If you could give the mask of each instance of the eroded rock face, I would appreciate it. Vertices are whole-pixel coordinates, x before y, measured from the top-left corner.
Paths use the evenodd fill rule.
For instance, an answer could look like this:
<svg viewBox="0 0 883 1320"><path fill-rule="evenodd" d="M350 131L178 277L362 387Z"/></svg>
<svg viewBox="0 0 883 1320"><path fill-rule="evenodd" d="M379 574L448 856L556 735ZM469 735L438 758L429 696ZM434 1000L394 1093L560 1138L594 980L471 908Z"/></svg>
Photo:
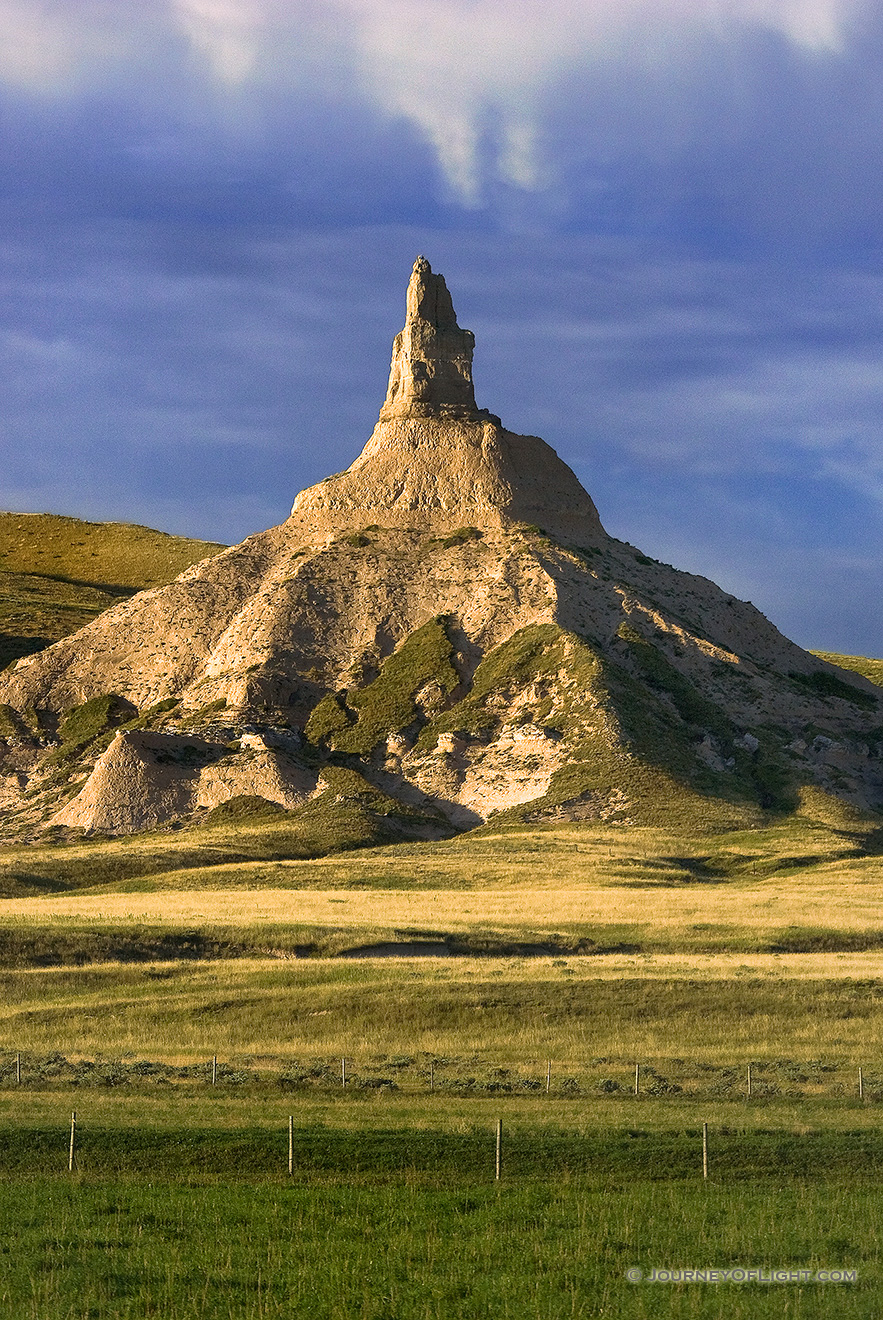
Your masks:
<svg viewBox="0 0 883 1320"><path fill-rule="evenodd" d="M405 328L395 337L387 396L381 412L381 419L435 416L476 418L480 415L476 407L472 375L474 340L473 332L459 328L450 293L441 275L433 273L427 260L420 255L415 262L407 291Z"/></svg>
<svg viewBox="0 0 883 1320"><path fill-rule="evenodd" d="M506 431L495 419L453 420L428 415L381 420L361 455L348 470L302 492L294 503L290 527L303 537L315 539L348 529L355 531L370 525L430 530L442 536L467 527L493 532L523 524L537 527L566 543L593 547L607 540L595 506L570 469L544 441Z"/></svg>
<svg viewBox="0 0 883 1320"><path fill-rule="evenodd" d="M555 773L566 761L567 749L560 739L547 730L527 724L502 727L493 741L486 744L472 742L455 734L442 735L435 751L429 754L412 753L403 761L402 772L407 780L440 805L454 825L466 829L482 823L493 814L541 797L547 792Z"/></svg>
<svg viewBox="0 0 883 1320"><path fill-rule="evenodd" d="M242 795L261 797L291 809L303 803L317 787L317 776L289 756L256 740L237 755L224 746L195 736L139 731L120 732L100 757L82 790L46 823L112 834L132 833L187 816L200 808L210 808Z"/></svg>
<svg viewBox="0 0 883 1320"><path fill-rule="evenodd" d="M346 755L366 781L411 808L428 808L462 829L520 804L537 803L536 819L628 819L639 791L653 798L662 772L692 794L764 802L768 784L801 778L867 807L883 808L880 690L854 674L845 675L790 643L751 605L734 599L708 581L657 563L605 533L592 500L571 471L541 439L513 434L475 404L471 372L473 336L459 327L445 282L420 258L408 286L406 327L395 340L389 391L373 436L349 470L299 494L289 520L100 615L91 625L0 674L0 705L29 715L34 737L0 743L0 812L25 833L45 823L124 834L188 816L238 796L262 797L293 810L316 793L323 760ZM123 697L140 712L105 750L107 737L63 753L71 781L59 789L58 732L69 710L106 693ZM73 799L59 800L87 775Z"/></svg>
<svg viewBox="0 0 883 1320"><path fill-rule="evenodd" d="M76 797L50 819L49 824L73 826L87 830L115 833L132 833L187 814L193 807L193 783L197 767L222 754L220 748L198 740L153 733L119 733L104 754L99 758L87 783Z"/></svg>

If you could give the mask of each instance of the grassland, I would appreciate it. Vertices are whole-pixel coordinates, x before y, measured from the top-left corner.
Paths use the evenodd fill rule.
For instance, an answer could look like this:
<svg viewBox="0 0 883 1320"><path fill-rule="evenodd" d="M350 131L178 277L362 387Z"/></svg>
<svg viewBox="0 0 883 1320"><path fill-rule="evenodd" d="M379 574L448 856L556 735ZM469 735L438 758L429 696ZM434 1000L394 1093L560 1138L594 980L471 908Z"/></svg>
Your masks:
<svg viewBox="0 0 883 1320"><path fill-rule="evenodd" d="M811 653L822 659L843 669L850 670L860 674L876 685L883 686L883 659L847 655L821 651L815 651Z"/></svg>
<svg viewBox="0 0 883 1320"><path fill-rule="evenodd" d="M733 880L866 863L872 866L883 849L883 830L878 820L864 816L820 791L805 790L797 813L768 817L756 828L735 830L555 823L501 828L493 823L453 839L373 848L381 839L377 822L396 805L353 772L329 766L328 774L344 780L297 812L237 817L220 808L204 823L177 830L113 839L57 840L0 850L0 894L10 897L140 880L163 889L185 887L211 888L232 883L242 887L354 884L385 887L479 888L503 885L585 883L603 875L646 886ZM300 860L305 865L281 872L276 864Z"/></svg>
<svg viewBox="0 0 883 1320"><path fill-rule="evenodd" d="M217 544L167 535L145 527L116 523L92 523L56 515L0 513L0 667L81 628L106 609L142 589L167 583L190 565L225 548Z"/></svg>
<svg viewBox="0 0 883 1320"><path fill-rule="evenodd" d="M0 966L182 956L334 955L376 944L438 946L446 953L677 954L869 953L883 948L883 891L877 826L820 797L806 804L807 814L754 830L689 836L648 828L561 824L497 831L490 827L449 840L373 848L297 860L305 838L283 813L258 821L247 818L138 838L7 848L0 874Z"/></svg>
<svg viewBox="0 0 883 1320"><path fill-rule="evenodd" d="M883 1106L777 1096L754 1103L730 1097L485 1095L482 1101L443 1091L417 1096L354 1089L334 1096L210 1083L206 1071L188 1090L103 1088L0 1090L0 1208L4 1225L0 1307L17 1320L167 1316L181 1320L306 1315L319 1320L465 1317L662 1317L869 1316L877 1314L881 1275L879 1163L883 1157ZM806 1270L801 1284L638 1285L627 1280L626 1269L738 1268ZM811 1279L819 1269L854 1271L854 1282L827 1285ZM494 1131L498 1117L504 1124L502 1179L494 1180ZM78 1114L76 1169L67 1172L70 1109ZM709 1180L701 1178L701 1122L709 1123ZM288 1174L288 1115L294 1119L293 1172Z"/></svg>
<svg viewBox="0 0 883 1320"><path fill-rule="evenodd" d="M352 1057L355 1066L384 1069L388 1059L410 1060L401 1082L422 1091L429 1058L455 1060L469 1068L515 1067L519 1076L545 1077L546 1059L555 1060L555 1077L576 1076L585 1090L609 1076L627 1082L636 1061L672 1072L689 1091L709 1068L727 1069L752 1061L823 1062L832 1074L843 1068L852 1087L855 1065L865 1065L870 1083L883 1065L883 966L879 955L793 955L781 957L583 958L497 959L226 960L9 969L0 978L0 1046L8 1067L14 1051L193 1062L217 1053L223 1060L265 1059L271 1071L290 1059Z"/></svg>
<svg viewBox="0 0 883 1320"><path fill-rule="evenodd" d="M882 1305L879 1170L883 1158L883 829L821 793L805 792L798 809L738 830L694 814L688 827L493 824L454 839L390 846L389 803L340 765L321 802L300 814L217 811L201 824L129 839L58 839L0 851L0 1314L15 1320L277 1320L415 1320L616 1317L874 1317ZM6 514L0 517L0 664L73 630L134 590L160 583L219 547L125 526ZM436 620L401 657L406 683L382 673L349 710L333 698L314 714L316 738L345 751L368 750L431 674L445 693L455 684L442 620ZM632 1285L625 1269L740 1266L856 1269L855 1284ZM831 662L883 683L883 662L824 654ZM695 700L649 655L642 658L681 706ZM499 1117L505 1129L503 1181L493 1183L493 1131ZM80 1121L77 1170L66 1172L70 1110ZM711 1178L701 1180L701 1124L711 1129ZM365 957L378 945L445 956ZM295 1116L294 1175L287 1175L287 1116ZM93 727L69 729L71 748Z"/></svg>
<svg viewBox="0 0 883 1320"><path fill-rule="evenodd" d="M12 1180L0 1187L0 1211L6 1225L0 1307L17 1320L162 1316L166 1320L276 1320L280 1317L445 1320L449 1317L552 1320L608 1314L624 1317L787 1317L871 1317L879 1295L880 1248L876 1228L881 1196L874 1186L834 1178L817 1185L761 1178L760 1183L711 1186L555 1171L494 1188L468 1161L476 1146L460 1141L454 1151L465 1166L426 1176L418 1167L361 1185L345 1173L295 1179L292 1185L195 1185L184 1175L170 1182L77 1178L73 1183ZM628 1267L704 1265L803 1266L809 1271L851 1264L858 1277L852 1284L757 1285L635 1285L625 1280Z"/></svg>
<svg viewBox="0 0 883 1320"><path fill-rule="evenodd" d="M818 920L819 907L844 885L840 933L876 931L874 862L848 857L855 841L820 825L808 826L802 865L790 846L758 877L749 840L716 839L713 855L730 860L710 882L708 839L676 851L656 832L605 850L574 828L522 832L519 847L488 836L431 847L418 845L273 866L296 873L294 888L165 888L161 876L5 902L1 929L49 941L71 934L75 953L104 930L190 938L160 962L7 968L0 973L0 1311L18 1320L148 1320L277 1320L295 1314L317 1320L419 1320L587 1317L873 1317L881 1294L879 1165L883 1159L883 953L702 954L698 952L519 958L199 958L208 927L244 942L324 929L345 942L369 929L424 935L436 927L548 933L583 924L589 902L595 919L638 909L648 931L663 930L662 916L707 915L736 940L754 939L768 912ZM634 1284L625 1276L632 1269L804 1269L801 1283ZM66 1172L70 1110L78 1110L77 1169ZM494 1183L494 1127L504 1121L503 1179ZM701 1180L701 1124L710 1125L710 1180ZM815 1282L822 1269L854 1271L852 1283ZM561 890L561 861L569 857L582 883ZM294 1174L287 1175L288 1115L294 1116ZM747 1063L753 1063L753 1097L746 1098ZM526 884L543 858L543 884ZM857 1065L864 1066L864 1099L857 1095ZM505 882L482 888L481 870Z"/></svg>

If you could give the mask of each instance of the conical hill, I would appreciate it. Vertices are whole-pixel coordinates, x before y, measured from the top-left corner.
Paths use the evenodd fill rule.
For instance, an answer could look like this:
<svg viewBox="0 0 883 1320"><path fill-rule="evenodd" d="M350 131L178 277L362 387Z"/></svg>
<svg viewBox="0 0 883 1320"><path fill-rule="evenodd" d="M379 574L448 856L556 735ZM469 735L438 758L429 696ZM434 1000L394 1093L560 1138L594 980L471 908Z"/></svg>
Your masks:
<svg viewBox="0 0 883 1320"><path fill-rule="evenodd" d="M754 609L705 580L656 562L605 533L593 503L572 472L541 439L514 435L474 403L471 332L459 328L445 281L419 257L408 285L406 326L394 343L389 389L375 432L350 469L299 494L287 522L193 567L166 586L138 594L70 637L14 665L0 677L0 795L7 837L51 826L122 833L198 817L226 802L260 798L314 818L323 802L359 799L384 818L393 837L451 832L489 819L654 821L722 828L793 808L803 786L814 785L873 812L883 806L881 689L803 652Z"/></svg>

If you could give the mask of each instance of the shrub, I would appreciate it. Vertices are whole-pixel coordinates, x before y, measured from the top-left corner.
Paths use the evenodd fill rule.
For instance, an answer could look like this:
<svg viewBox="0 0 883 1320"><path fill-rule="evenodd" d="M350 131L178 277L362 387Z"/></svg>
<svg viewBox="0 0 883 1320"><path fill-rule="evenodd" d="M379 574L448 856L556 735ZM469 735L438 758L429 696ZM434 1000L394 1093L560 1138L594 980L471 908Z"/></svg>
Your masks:
<svg viewBox="0 0 883 1320"><path fill-rule="evenodd" d="M795 682L814 694L823 698L835 697L849 702L864 709L876 709L878 702L878 697L860 690L837 676L823 671L817 671L807 674L791 671L788 676Z"/></svg>

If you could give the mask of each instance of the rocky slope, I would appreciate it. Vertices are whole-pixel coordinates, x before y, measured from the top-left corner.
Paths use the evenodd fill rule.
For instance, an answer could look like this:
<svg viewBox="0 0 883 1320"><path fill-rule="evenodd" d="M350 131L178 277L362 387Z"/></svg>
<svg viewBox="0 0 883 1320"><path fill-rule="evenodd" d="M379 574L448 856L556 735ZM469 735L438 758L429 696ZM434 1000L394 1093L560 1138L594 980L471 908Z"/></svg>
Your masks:
<svg viewBox="0 0 883 1320"><path fill-rule="evenodd" d="M458 326L445 282L419 257L409 283L405 330L395 339L388 395L373 436L350 469L298 495L289 521L188 569L172 583L127 599L69 638L20 661L0 676L0 794L6 837L28 837L45 827L123 833L191 818L232 798L268 799L297 813L309 799L360 798L378 804L404 837L462 829L504 812L503 819L689 820L713 828L762 820L765 812L794 810L804 785L816 785L869 811L883 807L883 692L858 674L841 671L790 643L755 609L703 579L658 563L605 533L594 505L573 474L542 440L512 434L475 403L471 371L473 336Z"/></svg>

